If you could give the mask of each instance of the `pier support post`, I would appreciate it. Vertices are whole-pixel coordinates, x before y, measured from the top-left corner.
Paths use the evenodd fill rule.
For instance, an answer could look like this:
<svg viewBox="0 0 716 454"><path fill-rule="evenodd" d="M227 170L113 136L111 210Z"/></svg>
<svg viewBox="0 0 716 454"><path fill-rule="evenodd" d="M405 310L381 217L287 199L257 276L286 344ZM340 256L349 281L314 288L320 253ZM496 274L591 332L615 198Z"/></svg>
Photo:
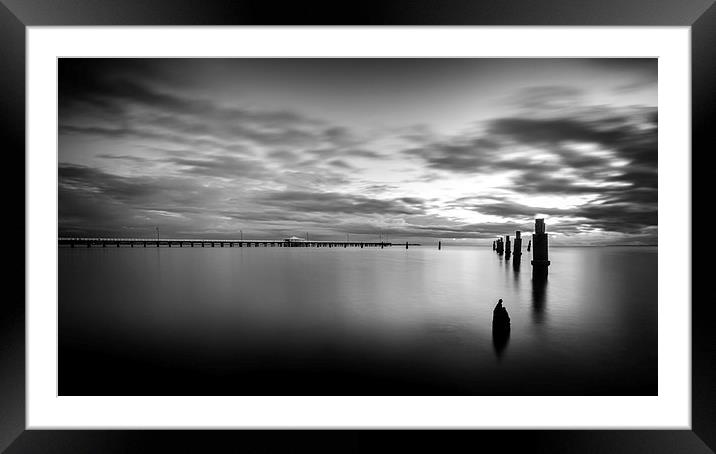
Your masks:
<svg viewBox="0 0 716 454"><path fill-rule="evenodd" d="M441 241L439 241L438 244L438 250L441 250Z"/></svg>
<svg viewBox="0 0 716 454"><path fill-rule="evenodd" d="M550 262L548 259L548 237L546 233L546 229L544 219L535 219L535 232L532 236L534 244L534 248L531 263L533 267L533 278L542 278L546 277Z"/></svg>
<svg viewBox="0 0 716 454"><path fill-rule="evenodd" d="M508 261L510 259L511 255L511 244L510 237L511 236L507 235L505 237L505 257Z"/></svg>
<svg viewBox="0 0 716 454"><path fill-rule="evenodd" d="M406 240L405 246L406 250L410 247L408 247L408 243Z"/></svg>
<svg viewBox="0 0 716 454"><path fill-rule="evenodd" d="M521 260L521 248L522 244L521 231L516 231L516 233L514 241L514 253L513 251L514 260L518 261Z"/></svg>

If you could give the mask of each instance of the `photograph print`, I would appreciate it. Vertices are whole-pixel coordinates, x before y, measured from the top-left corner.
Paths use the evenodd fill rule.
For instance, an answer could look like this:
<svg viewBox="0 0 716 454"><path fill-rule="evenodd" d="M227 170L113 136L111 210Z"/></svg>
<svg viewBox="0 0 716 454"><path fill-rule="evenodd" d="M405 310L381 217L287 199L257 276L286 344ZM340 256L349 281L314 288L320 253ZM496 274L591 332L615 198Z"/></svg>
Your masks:
<svg viewBox="0 0 716 454"><path fill-rule="evenodd" d="M407 395L657 395L657 160L657 58L58 58L58 393L62 396L153 395L304 396Z"/></svg>

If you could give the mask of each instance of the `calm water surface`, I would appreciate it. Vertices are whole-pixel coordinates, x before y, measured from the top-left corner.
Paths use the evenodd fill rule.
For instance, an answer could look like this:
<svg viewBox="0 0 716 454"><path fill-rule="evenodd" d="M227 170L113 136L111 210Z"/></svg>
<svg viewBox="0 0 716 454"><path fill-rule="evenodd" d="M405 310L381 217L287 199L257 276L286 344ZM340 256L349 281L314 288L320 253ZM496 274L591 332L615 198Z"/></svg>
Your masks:
<svg viewBox="0 0 716 454"><path fill-rule="evenodd" d="M100 248L59 250L59 390L62 395L491 395L653 395L657 394L657 251L656 247L551 248L548 281L534 283L526 251L519 270L488 248L420 247L406 249L262 248ZM491 329L492 311L499 297L503 299L513 323L508 341L495 344Z"/></svg>

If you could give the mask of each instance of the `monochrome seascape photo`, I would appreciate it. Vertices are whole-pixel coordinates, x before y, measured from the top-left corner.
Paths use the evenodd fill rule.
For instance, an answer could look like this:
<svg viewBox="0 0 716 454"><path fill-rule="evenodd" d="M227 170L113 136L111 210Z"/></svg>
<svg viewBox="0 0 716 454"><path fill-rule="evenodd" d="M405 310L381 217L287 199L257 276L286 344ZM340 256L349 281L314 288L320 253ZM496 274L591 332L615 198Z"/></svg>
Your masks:
<svg viewBox="0 0 716 454"><path fill-rule="evenodd" d="M657 58L59 58L58 63L58 395L305 395L343 396L386 395L657 395L657 267L658 219Z"/></svg>

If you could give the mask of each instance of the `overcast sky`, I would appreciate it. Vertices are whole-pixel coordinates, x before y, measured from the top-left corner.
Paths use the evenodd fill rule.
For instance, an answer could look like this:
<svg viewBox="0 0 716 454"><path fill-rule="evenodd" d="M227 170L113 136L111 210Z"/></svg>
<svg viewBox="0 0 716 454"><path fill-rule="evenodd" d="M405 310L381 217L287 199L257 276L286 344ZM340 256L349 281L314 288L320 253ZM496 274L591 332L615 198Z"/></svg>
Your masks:
<svg viewBox="0 0 716 454"><path fill-rule="evenodd" d="M292 235L317 239L375 239L382 231L389 239L431 242L491 243L494 237L520 230L529 235L535 218L544 216L553 244L657 244L657 63L656 59L59 59L59 235L151 237L157 225L163 237L239 238L281 238Z"/></svg>

